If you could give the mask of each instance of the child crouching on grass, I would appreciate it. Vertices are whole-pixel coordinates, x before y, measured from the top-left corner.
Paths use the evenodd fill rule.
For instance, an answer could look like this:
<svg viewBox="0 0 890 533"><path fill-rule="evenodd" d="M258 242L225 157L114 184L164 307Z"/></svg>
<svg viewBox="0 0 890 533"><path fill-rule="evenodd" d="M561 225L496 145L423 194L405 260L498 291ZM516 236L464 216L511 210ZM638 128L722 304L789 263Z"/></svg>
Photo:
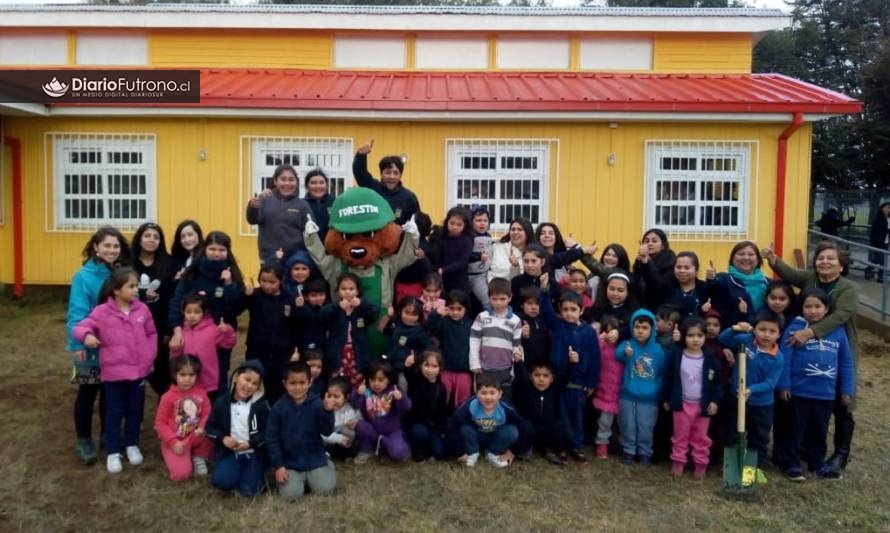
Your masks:
<svg viewBox="0 0 890 533"><path fill-rule="evenodd" d="M195 386L201 370L201 361L192 355L181 355L173 358L170 363L173 385L160 399L155 418L155 428L159 437L162 456L170 478L174 482L187 480L193 473L198 476L206 476L208 472L206 461L213 448L212 441L206 438L205 427L210 415L212 406L204 390Z"/></svg>
<svg viewBox="0 0 890 533"><path fill-rule="evenodd" d="M351 399L353 406L361 411L363 419L357 423L356 431L360 449L354 460L355 464L364 464L382 448L393 461L403 461L409 457L410 450L401 425L401 417L411 409L411 402L408 396L402 393L393 383L393 370L389 363L382 361L371 362L366 378L367 386L363 384L352 392Z"/></svg>
<svg viewBox="0 0 890 533"><path fill-rule="evenodd" d="M355 447L356 426L361 419L360 413L348 402L349 390L349 382L344 376L333 376L328 383L324 399L332 404L334 415L334 428L332 433L323 436L323 440L330 455L334 458L345 458L353 455Z"/></svg>
<svg viewBox="0 0 890 533"><path fill-rule="evenodd" d="M73 329L73 337L90 349L99 349L99 362L105 400L107 467L108 473L115 474L122 472L121 452L125 450L129 463L134 466L143 463L143 457L138 445L143 418L146 378L150 374L157 351L157 334L149 307L138 300L138 277L132 268L116 268L110 275L103 286L99 301L104 303L96 306L89 315ZM121 433L122 421L124 425L123 440Z"/></svg>
<svg viewBox="0 0 890 533"><path fill-rule="evenodd" d="M458 461L470 468L474 468L484 448L487 462L498 468L504 468L510 465L514 456L510 448L520 439L520 428L523 422L513 407L501 400L503 394L501 377L494 373L485 373L477 376L476 382L477 390L476 394L459 407L448 421L447 430L448 437L453 443L459 456Z"/></svg>
<svg viewBox="0 0 890 533"><path fill-rule="evenodd" d="M310 369L305 363L296 361L287 364L284 384L287 395L282 397L274 406L270 415L266 432L266 439L270 461L279 489L279 494L284 500L292 501L301 498L308 487L313 494L328 494L336 488L336 476L333 464L328 460L321 434L330 434L334 428L333 400L329 399L323 400L310 392Z"/></svg>
<svg viewBox="0 0 890 533"><path fill-rule="evenodd" d="M225 392L215 401L206 428L207 436L215 442L214 461L215 466L211 480L212 486L225 491L237 490L241 496L250 497L257 495L262 489L267 461L265 441L265 432L270 408L264 397L262 381L264 370L260 360L248 360L237 367L232 376L230 390Z"/></svg>

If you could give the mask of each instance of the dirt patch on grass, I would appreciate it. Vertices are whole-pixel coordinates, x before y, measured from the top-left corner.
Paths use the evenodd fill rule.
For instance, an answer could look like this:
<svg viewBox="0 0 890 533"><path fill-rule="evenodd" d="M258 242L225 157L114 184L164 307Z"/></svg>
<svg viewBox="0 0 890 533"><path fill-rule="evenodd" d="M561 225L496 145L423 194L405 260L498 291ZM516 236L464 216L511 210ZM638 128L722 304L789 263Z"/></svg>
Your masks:
<svg viewBox="0 0 890 533"><path fill-rule="evenodd" d="M860 393L854 455L844 481L792 484L773 471L757 505L723 499L719 475L711 473L705 481L671 480L666 466L625 468L614 458L580 467L555 468L538 459L499 471L481 463L473 472L450 462L396 465L379 460L362 467L337 463L338 489L334 495L287 505L269 494L253 500L218 495L201 479L173 486L166 478L152 426L156 397L149 392L141 444L147 461L139 468L127 467L120 476L108 476L102 463L89 467L79 465L73 453L74 438L71 411L75 388L67 384L68 362L64 350L64 302L51 301L22 307L0 304L0 311L10 313L0 321L0 427L5 428L0 444L3 474L0 478L0 531L194 531L351 530L436 531L508 530L549 531L563 530L672 531L890 531L890 510L884 498L890 465L885 448L890 436L890 357L881 357L889 345L875 335L864 334L859 376ZM243 348L235 351L234 360L243 359Z"/></svg>

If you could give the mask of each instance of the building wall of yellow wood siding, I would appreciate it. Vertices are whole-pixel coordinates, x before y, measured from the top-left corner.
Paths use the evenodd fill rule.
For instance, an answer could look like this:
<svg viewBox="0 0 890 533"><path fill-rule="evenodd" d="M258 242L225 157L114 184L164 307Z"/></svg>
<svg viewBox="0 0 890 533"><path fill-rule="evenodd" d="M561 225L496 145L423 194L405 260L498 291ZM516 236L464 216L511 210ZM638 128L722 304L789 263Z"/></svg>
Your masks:
<svg viewBox="0 0 890 533"><path fill-rule="evenodd" d="M2 168L0 168L0 197L2 201L1 207L3 215L0 224L0 282L11 282L13 278L13 263L14 259L12 221L13 217L12 188L12 151L7 147L0 144L0 151L2 151Z"/></svg>
<svg viewBox="0 0 890 533"><path fill-rule="evenodd" d="M149 65L157 67L249 67L321 69L330 67L332 63L333 38L330 32L310 32L277 29L273 30L153 30L149 32Z"/></svg>
<svg viewBox="0 0 890 533"><path fill-rule="evenodd" d="M239 143L242 135L352 137L356 148L371 138L375 138L371 172L377 175L375 161L383 155L406 152L409 158L404 177L405 185L416 192L425 211L438 223L446 210L445 161L446 139L559 139L558 154L551 153L549 218L583 242L597 241L601 249L610 242L622 242L632 254L643 230L644 148L648 139L707 140L757 140L759 146L752 158L758 184L751 206L749 238L766 245L773 237L777 139L785 125L622 123L614 130L604 123L572 124L519 123L397 123L167 118L48 119L13 117L6 119L6 134L20 138L23 144L25 240L25 274L27 283L66 283L79 264L79 253L89 234L85 232L47 232L44 223L44 132L113 132L152 133L157 134L158 222L170 233L179 221L187 217L198 219L205 230L220 229L234 237L234 250L246 273L257 273L255 237L238 235L247 197L239 197ZM805 125L789 140L786 216L786 258L794 248L805 248L809 190L811 126ZM723 269L732 242L672 242L673 250L691 249L699 253L704 264L711 259ZM11 241L7 239L12 214L10 207L6 213L7 223L0 228L3 256L0 260L0 281L11 282ZM610 151L616 153L617 163L611 167L606 160ZM4 172L3 185L9 190L10 173ZM206 162L197 158L202 148L208 152Z"/></svg>
<svg viewBox="0 0 890 533"><path fill-rule="evenodd" d="M717 34L688 33L684 34L656 34L653 43L653 71L663 73L750 73L753 50L753 40L751 34Z"/></svg>

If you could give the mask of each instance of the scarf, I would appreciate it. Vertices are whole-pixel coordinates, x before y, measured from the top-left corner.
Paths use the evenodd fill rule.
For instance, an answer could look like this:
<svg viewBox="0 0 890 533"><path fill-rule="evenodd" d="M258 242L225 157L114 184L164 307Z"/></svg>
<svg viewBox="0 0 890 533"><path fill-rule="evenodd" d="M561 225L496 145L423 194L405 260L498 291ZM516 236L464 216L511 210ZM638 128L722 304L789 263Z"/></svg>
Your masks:
<svg viewBox="0 0 890 533"><path fill-rule="evenodd" d="M761 271L759 267L755 268L754 272L750 274L745 274L736 269L734 266L730 265L728 271L731 276L742 284L750 297L754 308L754 312L758 312L765 304L766 289L769 282Z"/></svg>

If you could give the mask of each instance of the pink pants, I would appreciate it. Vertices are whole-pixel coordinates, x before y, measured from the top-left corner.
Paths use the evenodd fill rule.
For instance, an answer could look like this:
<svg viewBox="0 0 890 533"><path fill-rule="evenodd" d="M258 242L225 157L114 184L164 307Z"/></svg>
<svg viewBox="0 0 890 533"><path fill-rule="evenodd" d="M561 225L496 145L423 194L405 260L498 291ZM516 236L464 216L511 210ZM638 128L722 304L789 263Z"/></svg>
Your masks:
<svg viewBox="0 0 890 533"><path fill-rule="evenodd" d="M209 438L190 435L181 441L184 445L184 451L182 455L177 455L173 452L172 448L163 443L161 445L161 452L171 480L175 482L184 481L190 478L193 470L192 457L197 456L207 459L212 451L213 445Z"/></svg>
<svg viewBox="0 0 890 533"><path fill-rule="evenodd" d="M683 402L683 411L673 411L674 433L672 439L673 446L671 456L672 461L686 464L688 450L691 446L693 462L698 465L707 465L709 461L709 454L712 441L707 435L710 418L701 414L701 406L698 402L694 403Z"/></svg>
<svg viewBox="0 0 890 533"><path fill-rule="evenodd" d="M472 374L465 372L453 372L443 370L441 373L441 379L446 391L449 406L455 407L460 405L468 398L472 395L472 389L473 383Z"/></svg>

